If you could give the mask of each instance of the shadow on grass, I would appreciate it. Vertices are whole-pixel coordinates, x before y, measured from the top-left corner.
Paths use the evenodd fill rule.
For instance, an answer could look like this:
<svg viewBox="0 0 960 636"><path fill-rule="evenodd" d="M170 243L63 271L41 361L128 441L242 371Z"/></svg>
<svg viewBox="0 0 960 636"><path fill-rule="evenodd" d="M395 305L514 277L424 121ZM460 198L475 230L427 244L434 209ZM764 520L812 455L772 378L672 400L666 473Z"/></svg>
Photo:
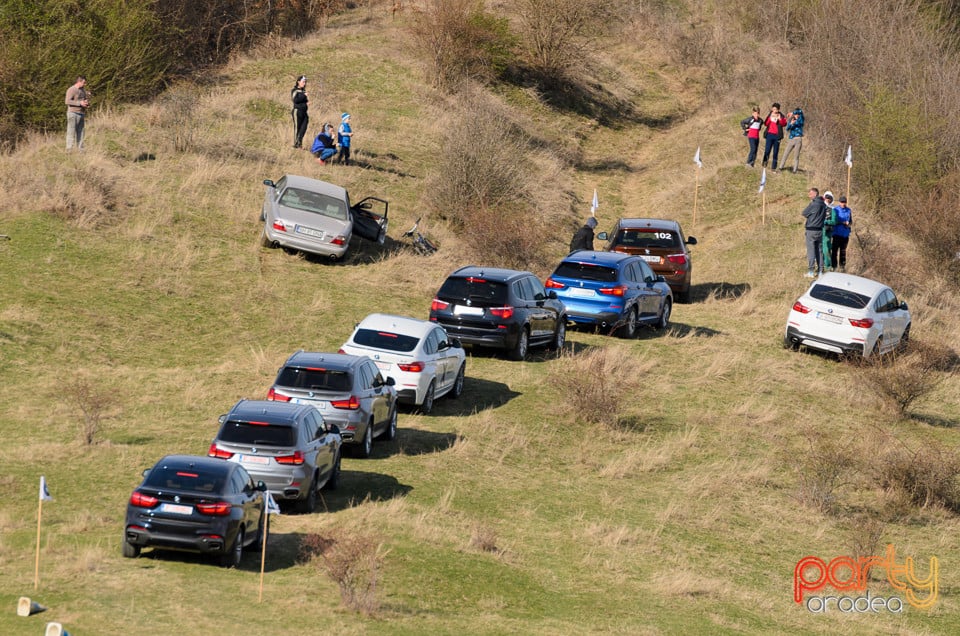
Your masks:
<svg viewBox="0 0 960 636"><path fill-rule="evenodd" d="M666 333L678 338L681 338L690 335L697 337L714 337L722 334L722 332L711 328L698 326L693 326L680 323L670 323L667 328Z"/></svg>
<svg viewBox="0 0 960 636"><path fill-rule="evenodd" d="M960 424L957 420L931 415L908 413L906 416L915 421L926 424L930 426L941 428L956 428Z"/></svg>
<svg viewBox="0 0 960 636"><path fill-rule="evenodd" d="M736 300L740 298L751 289L749 283L740 283L736 284L723 282L718 282L714 283L704 283L691 286L690 293L690 302L702 302L713 296L722 301L729 300Z"/></svg>

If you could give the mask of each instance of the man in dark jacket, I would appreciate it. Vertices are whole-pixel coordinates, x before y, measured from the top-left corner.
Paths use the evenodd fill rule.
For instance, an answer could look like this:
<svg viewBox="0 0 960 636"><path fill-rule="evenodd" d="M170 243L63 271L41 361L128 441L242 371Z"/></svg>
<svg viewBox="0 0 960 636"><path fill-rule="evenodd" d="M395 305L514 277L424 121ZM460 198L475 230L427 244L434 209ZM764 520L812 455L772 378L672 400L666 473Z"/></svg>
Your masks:
<svg viewBox="0 0 960 636"><path fill-rule="evenodd" d="M597 224L596 218L591 216L587 219L585 223L574 235L570 244L570 251L583 250L593 250L594 230Z"/></svg>
<svg viewBox="0 0 960 636"><path fill-rule="evenodd" d="M827 207L817 188L811 188L808 193L811 201L802 212L805 222L805 238L808 263L808 271L805 277L814 278L823 273L822 236Z"/></svg>

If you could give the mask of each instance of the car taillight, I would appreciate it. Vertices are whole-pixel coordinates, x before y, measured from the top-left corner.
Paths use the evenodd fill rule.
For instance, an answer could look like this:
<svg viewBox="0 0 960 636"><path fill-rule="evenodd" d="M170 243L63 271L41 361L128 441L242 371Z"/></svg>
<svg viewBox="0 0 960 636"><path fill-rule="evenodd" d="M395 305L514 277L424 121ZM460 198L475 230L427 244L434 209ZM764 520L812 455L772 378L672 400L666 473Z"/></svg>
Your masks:
<svg viewBox="0 0 960 636"><path fill-rule="evenodd" d="M340 246L345 244L347 238L341 235L338 235L330 242L334 245Z"/></svg>
<svg viewBox="0 0 960 636"><path fill-rule="evenodd" d="M408 372L422 372L425 367L424 363L420 361L415 361L415 362L404 364L397 364L400 370Z"/></svg>
<svg viewBox="0 0 960 636"><path fill-rule="evenodd" d="M508 319L512 317L514 313L514 307L510 306L503 306L505 307L494 308L490 308L489 311L491 314L501 319Z"/></svg>
<svg viewBox="0 0 960 636"><path fill-rule="evenodd" d="M129 502L132 506L147 508L154 508L158 503L158 498L144 494L138 491L134 491L131 496Z"/></svg>
<svg viewBox="0 0 960 636"><path fill-rule="evenodd" d="M288 402L292 399L288 396L283 395L277 393L273 387L268 391L266 399L269 401L275 401Z"/></svg>
<svg viewBox="0 0 960 636"><path fill-rule="evenodd" d="M205 515L218 516L226 516L230 514L232 506L229 502L216 502L212 503L202 503L195 505L198 512Z"/></svg>
<svg viewBox="0 0 960 636"><path fill-rule="evenodd" d="M624 296L627 289L626 285L620 285L612 287L599 289L598 291L600 294L620 297Z"/></svg>
<svg viewBox="0 0 960 636"><path fill-rule="evenodd" d="M848 320L852 326L860 328L870 328L874 324L873 320L869 318L859 319L852 319L852 318Z"/></svg>
<svg viewBox="0 0 960 636"><path fill-rule="evenodd" d="M283 222L278 220L277 220L273 222L272 226L273 230L286 232L286 228Z"/></svg>
<svg viewBox="0 0 960 636"><path fill-rule="evenodd" d="M356 396L352 395L347 400L334 400L329 403L334 408L348 410L358 410L360 406L359 400Z"/></svg>
<svg viewBox="0 0 960 636"><path fill-rule="evenodd" d="M296 451L291 455L277 456L274 458L277 463L287 465L300 465L304 463L304 454L300 451Z"/></svg>
<svg viewBox="0 0 960 636"><path fill-rule="evenodd" d="M450 303L437 299L439 298L434 298L431 304L431 311L445 310L449 307Z"/></svg>
<svg viewBox="0 0 960 636"><path fill-rule="evenodd" d="M675 255L671 255L667 256L667 260L671 263L682 265L686 263L687 259L685 254L677 254Z"/></svg>
<svg viewBox="0 0 960 636"><path fill-rule="evenodd" d="M208 452L208 456L223 459L230 459L234 454L234 453L220 449L215 442L210 445Z"/></svg>
<svg viewBox="0 0 960 636"><path fill-rule="evenodd" d="M338 353L340 354L344 354L346 353L343 348L339 348L341 349L338 349Z"/></svg>
<svg viewBox="0 0 960 636"><path fill-rule="evenodd" d="M810 313L811 309L801 304L799 300L794 303L794 304L792 309L800 313L805 314Z"/></svg>
<svg viewBox="0 0 960 636"><path fill-rule="evenodd" d="M562 289L567 286L556 281L551 278L548 278L545 283L545 288L552 289Z"/></svg>

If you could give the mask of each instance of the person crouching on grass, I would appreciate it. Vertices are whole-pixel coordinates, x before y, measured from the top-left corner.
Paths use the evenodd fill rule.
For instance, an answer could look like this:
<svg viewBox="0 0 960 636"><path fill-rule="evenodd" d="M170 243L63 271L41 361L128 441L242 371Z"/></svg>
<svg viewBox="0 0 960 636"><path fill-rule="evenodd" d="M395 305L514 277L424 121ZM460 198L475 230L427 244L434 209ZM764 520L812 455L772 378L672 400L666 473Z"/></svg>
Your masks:
<svg viewBox="0 0 960 636"><path fill-rule="evenodd" d="M311 147L311 151L317 159L318 163L324 165L337 151L333 137L333 127L329 122L324 122L321 128L321 132L317 135Z"/></svg>

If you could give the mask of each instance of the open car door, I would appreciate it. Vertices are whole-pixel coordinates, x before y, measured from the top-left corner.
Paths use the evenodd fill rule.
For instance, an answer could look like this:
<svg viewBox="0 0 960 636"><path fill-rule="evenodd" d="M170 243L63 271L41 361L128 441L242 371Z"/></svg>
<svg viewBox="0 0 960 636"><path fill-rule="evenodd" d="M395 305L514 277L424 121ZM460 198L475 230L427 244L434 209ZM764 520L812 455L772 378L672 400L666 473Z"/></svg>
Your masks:
<svg viewBox="0 0 960 636"><path fill-rule="evenodd" d="M353 228L354 232L364 239L377 242L380 246L384 244L386 237L388 225L388 212L389 202L380 198L371 196L365 198L351 208L354 223Z"/></svg>

